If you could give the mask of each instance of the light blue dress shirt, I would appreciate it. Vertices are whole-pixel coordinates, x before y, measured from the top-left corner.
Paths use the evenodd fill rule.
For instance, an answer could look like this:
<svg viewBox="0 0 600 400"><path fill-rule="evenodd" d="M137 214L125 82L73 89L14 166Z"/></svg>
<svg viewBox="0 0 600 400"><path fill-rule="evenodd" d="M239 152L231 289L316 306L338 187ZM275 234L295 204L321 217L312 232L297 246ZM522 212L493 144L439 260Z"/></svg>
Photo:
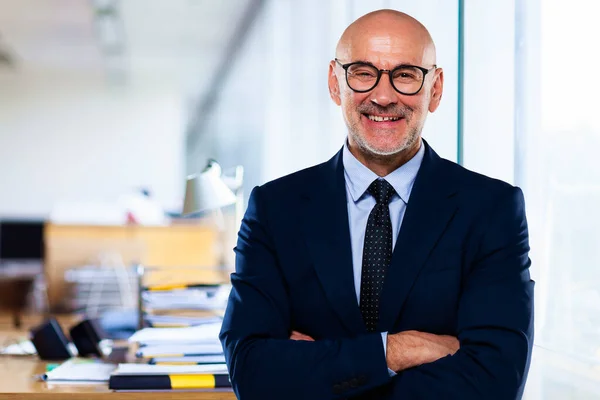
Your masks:
<svg viewBox="0 0 600 400"><path fill-rule="evenodd" d="M392 249L394 249L399 231L401 226L412 188L424 156L425 147L422 141L420 148L413 158L386 176L381 178L355 158L350 151L346 141L343 151L343 163L346 188L347 206L352 252L354 283L357 300L360 303L360 294L363 250L365 234L368 217L376 202L375 198L366 191L375 179L385 179L396 190L390 202L389 207L392 226ZM385 355L387 346L387 332L381 332ZM396 374L390 370L390 374Z"/></svg>

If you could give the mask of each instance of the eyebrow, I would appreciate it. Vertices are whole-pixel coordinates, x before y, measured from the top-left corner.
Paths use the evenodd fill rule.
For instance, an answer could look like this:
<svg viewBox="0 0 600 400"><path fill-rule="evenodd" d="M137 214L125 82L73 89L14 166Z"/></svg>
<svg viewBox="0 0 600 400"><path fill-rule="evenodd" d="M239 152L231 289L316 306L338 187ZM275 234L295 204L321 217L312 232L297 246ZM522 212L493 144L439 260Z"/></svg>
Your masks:
<svg viewBox="0 0 600 400"><path fill-rule="evenodd" d="M402 64L398 64L389 69L391 71L400 67L404 67L408 66L415 67L416 65L409 63L400 63ZM354 61L349 62L352 63L361 63L369 65L375 68L380 69L372 63L368 61L364 60L356 60Z"/></svg>

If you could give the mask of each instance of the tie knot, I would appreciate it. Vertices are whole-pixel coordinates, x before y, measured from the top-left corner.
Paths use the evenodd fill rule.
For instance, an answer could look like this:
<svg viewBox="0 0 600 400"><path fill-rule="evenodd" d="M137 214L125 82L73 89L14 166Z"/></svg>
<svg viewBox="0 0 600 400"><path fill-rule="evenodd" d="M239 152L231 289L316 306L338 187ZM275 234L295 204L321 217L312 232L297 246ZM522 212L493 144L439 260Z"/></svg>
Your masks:
<svg viewBox="0 0 600 400"><path fill-rule="evenodd" d="M396 193L392 185L388 183L385 179L377 179L371 183L367 190L371 195L375 197L377 204L382 203L388 205L394 193Z"/></svg>

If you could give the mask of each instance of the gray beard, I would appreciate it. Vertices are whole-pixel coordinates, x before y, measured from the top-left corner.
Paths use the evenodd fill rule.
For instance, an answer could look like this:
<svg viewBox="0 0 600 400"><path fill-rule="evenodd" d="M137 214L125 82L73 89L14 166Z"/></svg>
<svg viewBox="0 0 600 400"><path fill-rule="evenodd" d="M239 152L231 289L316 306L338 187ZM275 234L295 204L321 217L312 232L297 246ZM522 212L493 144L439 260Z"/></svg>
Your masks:
<svg viewBox="0 0 600 400"><path fill-rule="evenodd" d="M353 127L349 127L349 134L350 136L361 150L362 152L370 155L376 158L386 158L393 156L413 147L420 138L422 129L419 127L415 127L408 132L408 138L396 148L387 151L383 151L373 148Z"/></svg>

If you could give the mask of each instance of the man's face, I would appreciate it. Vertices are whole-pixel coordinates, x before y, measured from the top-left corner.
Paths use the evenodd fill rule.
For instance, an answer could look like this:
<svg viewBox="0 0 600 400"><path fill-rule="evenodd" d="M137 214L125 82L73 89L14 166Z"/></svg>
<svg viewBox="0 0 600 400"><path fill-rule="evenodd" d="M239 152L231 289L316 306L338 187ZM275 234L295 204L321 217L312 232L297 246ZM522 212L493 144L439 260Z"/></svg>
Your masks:
<svg viewBox="0 0 600 400"><path fill-rule="evenodd" d="M390 156L411 148L418 142L428 111L433 111L437 108L441 95L443 77L441 69L432 70L425 75L423 87L417 94L411 96L402 94L395 90L391 84L387 73L383 73L376 87L365 93L355 92L349 87L345 77L346 73L339 63L332 61L330 65L329 83L331 96L336 103L342 107L343 115L348 128L351 145L356 145L362 152L375 156ZM379 69L391 70L400 65L407 64L423 67L429 69L433 67L433 60L431 50L405 35L394 35L387 32L359 36L338 52L339 61L343 64L359 61L364 61L370 63Z"/></svg>

